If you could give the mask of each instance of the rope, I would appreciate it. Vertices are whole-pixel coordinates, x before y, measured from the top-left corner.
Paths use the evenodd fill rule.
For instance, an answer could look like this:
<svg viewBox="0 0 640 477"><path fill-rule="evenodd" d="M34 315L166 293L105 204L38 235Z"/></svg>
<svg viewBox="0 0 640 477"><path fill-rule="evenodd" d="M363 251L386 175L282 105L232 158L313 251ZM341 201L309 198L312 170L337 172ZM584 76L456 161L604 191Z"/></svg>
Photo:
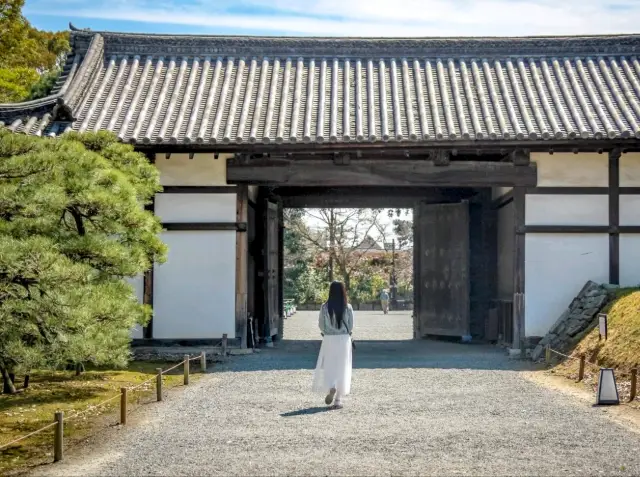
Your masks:
<svg viewBox="0 0 640 477"><path fill-rule="evenodd" d="M92 405L83 411L80 411L65 418L65 423L89 412L103 406L111 401L120 398L121 394L117 394L95 405ZM12 445L48 429L57 425L57 422L53 422L37 430L4 444L0 445L0 450L4 449ZM152 377L132 387L126 389L133 391L156 379L158 373ZM160 376L180 366L185 364L185 359L177 364L165 370L161 371ZM200 355L187 359L190 361L200 359Z"/></svg>
<svg viewBox="0 0 640 477"><path fill-rule="evenodd" d="M581 359L576 357L567 355L555 350L551 348L549 348L550 351L558 355L571 359L578 360L578 361Z"/></svg>
<svg viewBox="0 0 640 477"><path fill-rule="evenodd" d="M95 405L92 405L83 411L80 411L64 419L67 421L74 419L90 411L98 408L106 404L111 401L116 399L120 397L120 394L111 397Z"/></svg>
<svg viewBox="0 0 640 477"><path fill-rule="evenodd" d="M14 440L10 442L4 444L0 446L0 450L1 450L16 443L28 438L41 432L57 425L57 422L54 422L50 424L30 433Z"/></svg>

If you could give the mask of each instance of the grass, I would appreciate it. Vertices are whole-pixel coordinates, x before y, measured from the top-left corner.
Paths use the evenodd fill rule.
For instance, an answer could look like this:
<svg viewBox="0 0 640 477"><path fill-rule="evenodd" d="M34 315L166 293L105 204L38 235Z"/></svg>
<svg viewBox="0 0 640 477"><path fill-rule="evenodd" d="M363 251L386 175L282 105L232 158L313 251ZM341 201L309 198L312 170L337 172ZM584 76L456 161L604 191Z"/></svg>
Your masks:
<svg viewBox="0 0 640 477"><path fill-rule="evenodd" d="M152 362L132 362L126 370L88 370L78 377L74 372L32 372L28 388L15 395L0 395L0 445L6 443L38 429L52 422L56 411L63 411L65 415L65 447L92 435L96 430L119 422L119 397L100 407L92 409L73 419L66 419L76 413L84 411L114 396L119 396L120 388L136 386L153 377L157 368L167 369L176 363ZM53 427L0 451L0 475L29 466L53 460ZM130 412L143 404L155 401L155 379L136 390L128 392L128 408ZM182 384L183 368L179 367L165 375L163 382L165 389ZM190 367L199 371L197 364L193 360ZM192 380L199 375L192 375ZM18 389L22 383L17 382Z"/></svg>
<svg viewBox="0 0 640 477"><path fill-rule="evenodd" d="M584 383L595 391L599 366L614 368L618 385L621 401L628 401L630 386L629 382L631 369L640 367L640 288L626 288L617 290L614 298L603 311L607 314L608 333L607 340L599 339L599 331L597 326L580 336L573 350L569 353L573 356L585 355L588 364L585 368L585 376ZM573 379L577 379L578 373L578 362L574 360L564 360L551 369L551 373L560 375ZM637 397L633 404L635 408L640 406L640 401Z"/></svg>

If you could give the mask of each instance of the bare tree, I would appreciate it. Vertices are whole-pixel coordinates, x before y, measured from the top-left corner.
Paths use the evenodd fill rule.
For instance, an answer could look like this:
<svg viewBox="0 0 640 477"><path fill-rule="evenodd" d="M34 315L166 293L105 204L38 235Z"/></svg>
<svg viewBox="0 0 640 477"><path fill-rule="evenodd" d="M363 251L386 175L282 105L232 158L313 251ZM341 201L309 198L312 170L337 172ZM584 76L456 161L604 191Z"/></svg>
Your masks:
<svg viewBox="0 0 640 477"><path fill-rule="evenodd" d="M317 223L319 227L315 230L308 227L300 227L298 233L321 254L328 258L329 266L329 279L333 280L337 272L349 290L352 274L362 262L368 253L379 248L378 242L384 242L386 231L386 225L381 221L382 209L352 209L323 208L319 209L305 209L306 222Z"/></svg>

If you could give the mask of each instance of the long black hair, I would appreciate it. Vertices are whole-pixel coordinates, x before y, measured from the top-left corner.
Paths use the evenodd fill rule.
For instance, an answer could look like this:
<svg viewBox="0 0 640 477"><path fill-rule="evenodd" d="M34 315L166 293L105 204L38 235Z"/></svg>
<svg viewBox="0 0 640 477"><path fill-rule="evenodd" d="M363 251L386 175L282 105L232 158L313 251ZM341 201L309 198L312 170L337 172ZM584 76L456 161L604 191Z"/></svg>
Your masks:
<svg viewBox="0 0 640 477"><path fill-rule="evenodd" d="M338 281L335 281L331 283L329 290L329 297L327 301L327 307L330 318L338 330L342 327L344 314L348 303L347 298L346 289L343 283Z"/></svg>

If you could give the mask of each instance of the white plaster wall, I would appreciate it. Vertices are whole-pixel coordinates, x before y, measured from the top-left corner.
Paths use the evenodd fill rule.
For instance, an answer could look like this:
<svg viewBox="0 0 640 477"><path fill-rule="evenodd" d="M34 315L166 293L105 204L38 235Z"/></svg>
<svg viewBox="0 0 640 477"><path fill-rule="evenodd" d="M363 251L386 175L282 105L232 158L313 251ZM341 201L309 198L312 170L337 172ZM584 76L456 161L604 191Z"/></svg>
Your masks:
<svg viewBox="0 0 640 477"><path fill-rule="evenodd" d="M495 199L500 197L513 189L512 187L495 187L493 188L492 189L492 198Z"/></svg>
<svg viewBox="0 0 640 477"><path fill-rule="evenodd" d="M141 304L143 300L144 288L143 276L139 276L134 278L127 278L126 281L134 287L135 296ZM131 331L131 337L134 339L139 339L143 338L143 330L142 326L136 325Z"/></svg>
<svg viewBox="0 0 640 477"><path fill-rule="evenodd" d="M514 211L513 202L498 210L498 223L497 227L498 239L498 298L505 299L512 299L513 291L514 250L515 242L514 234L515 230Z"/></svg>
<svg viewBox="0 0 640 477"><path fill-rule="evenodd" d="M640 153L628 153L621 156L619 161L620 171L620 186L625 187L636 187L640 186Z"/></svg>
<svg viewBox="0 0 640 477"><path fill-rule="evenodd" d="M609 234L535 234L526 234L525 243L525 336L544 336L580 290L587 280L592 280L599 283L608 283L609 267Z"/></svg>
<svg viewBox="0 0 640 477"><path fill-rule="evenodd" d="M609 221L608 200L608 195L537 195L527 194L525 201L525 225L608 225Z"/></svg>
<svg viewBox="0 0 640 477"><path fill-rule="evenodd" d="M226 178L226 159L232 156L228 154L220 154L217 160L214 158L214 154L209 153L195 154L193 159L189 159L189 155L179 153L170 155L168 160L164 154L156 154L155 160L155 164L160 172L160 181L162 185L187 186L227 185Z"/></svg>
<svg viewBox="0 0 640 477"><path fill-rule="evenodd" d="M640 234L620 234L620 285L624 287L627 286L640 286Z"/></svg>
<svg viewBox="0 0 640 477"><path fill-rule="evenodd" d="M161 193L156 195L155 206L155 213L164 223L179 222L236 222L236 194L172 194Z"/></svg>
<svg viewBox="0 0 640 477"><path fill-rule="evenodd" d="M536 162L538 173L538 187L608 187L608 155L595 153L557 153L553 154L541 153L531 153L531 161Z"/></svg>
<svg viewBox="0 0 640 477"><path fill-rule="evenodd" d="M169 231L162 234L162 239L169 247L167 263L156 266L154 277L154 338L175 339L197 339L220 338L225 333L231 338L235 338L235 289L236 231Z"/></svg>
<svg viewBox="0 0 640 477"><path fill-rule="evenodd" d="M620 195L619 200L620 207L619 216L620 225L640 225L640 195Z"/></svg>

